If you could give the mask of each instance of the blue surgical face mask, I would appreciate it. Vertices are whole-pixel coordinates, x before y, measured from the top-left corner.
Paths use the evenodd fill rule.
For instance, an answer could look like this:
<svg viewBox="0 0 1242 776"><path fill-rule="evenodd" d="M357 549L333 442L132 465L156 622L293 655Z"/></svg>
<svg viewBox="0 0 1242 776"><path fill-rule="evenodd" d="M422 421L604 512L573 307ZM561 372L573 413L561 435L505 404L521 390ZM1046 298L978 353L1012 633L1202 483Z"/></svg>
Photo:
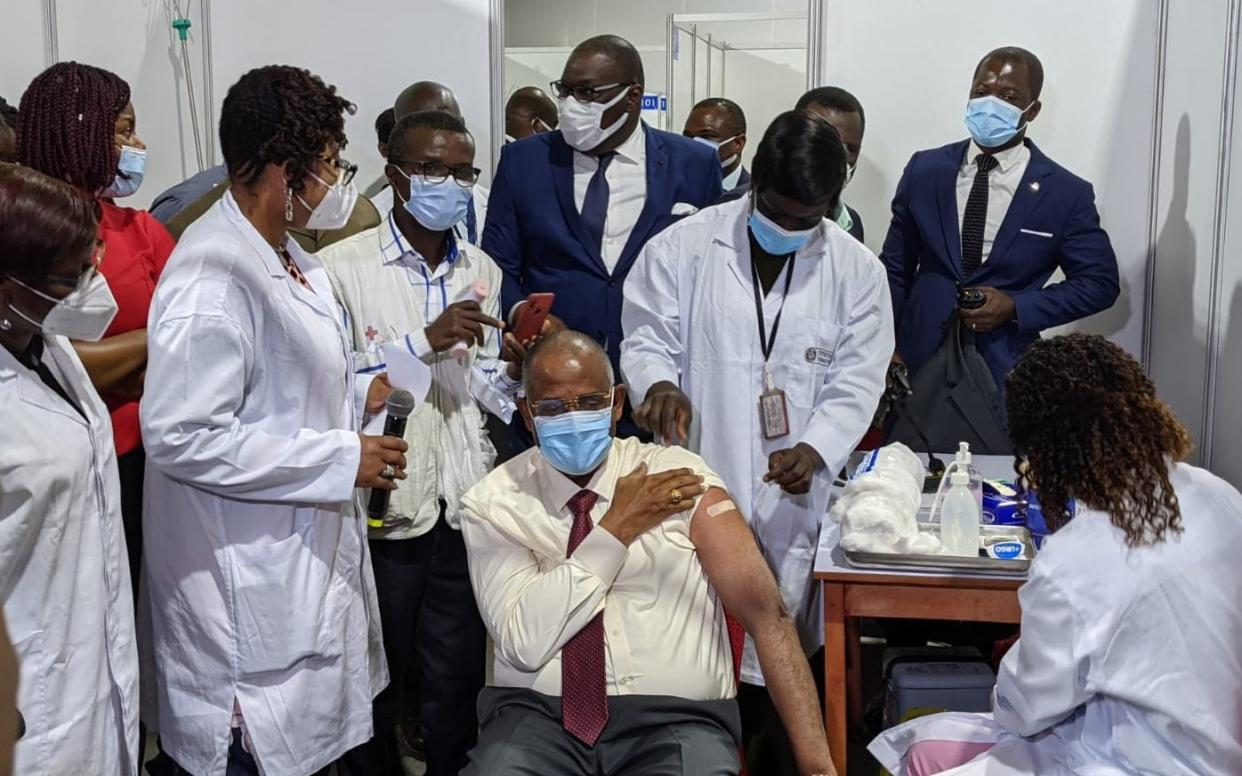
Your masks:
<svg viewBox="0 0 1242 776"><path fill-rule="evenodd" d="M795 253L808 243L815 232L815 228L796 231L786 230L761 213L758 208L752 205L752 211L749 218L748 225L751 233L762 249L769 254L777 256Z"/></svg>
<svg viewBox="0 0 1242 776"><path fill-rule="evenodd" d="M147 155L145 150L129 146L122 146L118 164L118 172L111 184L98 194L103 198L113 199L126 197L136 193L144 179Z"/></svg>
<svg viewBox="0 0 1242 776"><path fill-rule="evenodd" d="M611 400L609 406L603 409L592 411L576 411L548 417L537 416L533 418L540 453L549 464L566 475L577 476L586 474L596 469L605 460L611 445L612 407Z"/></svg>
<svg viewBox="0 0 1242 776"><path fill-rule="evenodd" d="M451 179L446 179L439 183L430 183L423 175L406 176L410 183L410 196L404 203L405 209L424 227L433 231L446 231L465 219L472 199L472 188L464 188ZM396 168L404 176L404 172Z"/></svg>
<svg viewBox="0 0 1242 776"><path fill-rule="evenodd" d="M1011 140L1025 127L1024 116L1034 102L1025 109L1021 109L995 96L986 96L969 100L965 111L965 122L971 136L980 147L991 148L1002 146Z"/></svg>

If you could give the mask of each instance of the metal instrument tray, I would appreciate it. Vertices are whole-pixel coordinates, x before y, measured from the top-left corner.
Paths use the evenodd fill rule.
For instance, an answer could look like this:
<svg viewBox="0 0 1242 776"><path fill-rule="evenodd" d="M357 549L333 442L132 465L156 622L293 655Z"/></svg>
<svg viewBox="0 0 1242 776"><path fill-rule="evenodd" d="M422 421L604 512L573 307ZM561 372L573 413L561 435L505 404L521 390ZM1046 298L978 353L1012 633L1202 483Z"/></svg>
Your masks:
<svg viewBox="0 0 1242 776"><path fill-rule="evenodd" d="M871 570L908 570L913 568L944 573L963 573L993 576L1026 576L1036 552L1029 530L1023 526L991 525L980 525L981 545L978 558L958 556L867 552L842 550L844 557L850 565ZM1019 558L1008 560L997 559L986 556L983 546L1001 538L1016 539L1024 545L1023 555ZM919 522L920 530L939 534L939 524Z"/></svg>

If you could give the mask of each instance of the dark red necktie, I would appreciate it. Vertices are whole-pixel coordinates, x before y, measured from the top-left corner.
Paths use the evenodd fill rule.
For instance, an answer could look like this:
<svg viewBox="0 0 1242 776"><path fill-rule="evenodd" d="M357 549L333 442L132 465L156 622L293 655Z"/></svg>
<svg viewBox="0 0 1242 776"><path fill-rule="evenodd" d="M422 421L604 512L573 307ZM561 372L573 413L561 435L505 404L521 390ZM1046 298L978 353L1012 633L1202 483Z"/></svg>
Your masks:
<svg viewBox="0 0 1242 776"><path fill-rule="evenodd" d="M564 729L589 746L594 746L608 720L604 631L602 610L562 647L562 709ZM568 503L574 518L568 543L567 558L571 555L593 528L590 513L598 498L597 493L584 489L573 496Z"/></svg>

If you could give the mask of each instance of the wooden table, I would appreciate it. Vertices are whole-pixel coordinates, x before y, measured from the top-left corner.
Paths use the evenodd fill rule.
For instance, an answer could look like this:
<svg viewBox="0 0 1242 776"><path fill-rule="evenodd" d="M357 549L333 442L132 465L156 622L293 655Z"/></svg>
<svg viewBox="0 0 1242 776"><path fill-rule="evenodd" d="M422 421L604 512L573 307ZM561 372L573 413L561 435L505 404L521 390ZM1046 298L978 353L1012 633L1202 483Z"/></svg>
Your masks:
<svg viewBox="0 0 1242 776"><path fill-rule="evenodd" d="M1019 623L1020 611L1016 592L1023 580L1010 578L963 577L926 574L882 573L849 569L816 570L816 578L822 581L825 612L825 703L829 742L838 775L846 776L847 728L861 724L864 709L860 671L860 646L855 617Z"/></svg>

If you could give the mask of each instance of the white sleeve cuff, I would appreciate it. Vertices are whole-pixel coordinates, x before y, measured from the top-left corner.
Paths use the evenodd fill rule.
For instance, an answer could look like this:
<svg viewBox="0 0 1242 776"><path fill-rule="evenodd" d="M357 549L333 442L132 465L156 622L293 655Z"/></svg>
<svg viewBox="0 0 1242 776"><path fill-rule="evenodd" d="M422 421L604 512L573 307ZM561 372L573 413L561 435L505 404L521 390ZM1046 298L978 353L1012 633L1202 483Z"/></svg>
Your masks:
<svg viewBox="0 0 1242 776"><path fill-rule="evenodd" d="M571 558L574 563L600 579L607 585L611 585L622 567L628 555L628 548L607 530L596 527L591 530L574 551Z"/></svg>
<svg viewBox="0 0 1242 776"><path fill-rule="evenodd" d="M424 330L418 329L408 333L401 341L407 350L425 363L429 363L435 357L435 352L433 348L430 344Z"/></svg>

